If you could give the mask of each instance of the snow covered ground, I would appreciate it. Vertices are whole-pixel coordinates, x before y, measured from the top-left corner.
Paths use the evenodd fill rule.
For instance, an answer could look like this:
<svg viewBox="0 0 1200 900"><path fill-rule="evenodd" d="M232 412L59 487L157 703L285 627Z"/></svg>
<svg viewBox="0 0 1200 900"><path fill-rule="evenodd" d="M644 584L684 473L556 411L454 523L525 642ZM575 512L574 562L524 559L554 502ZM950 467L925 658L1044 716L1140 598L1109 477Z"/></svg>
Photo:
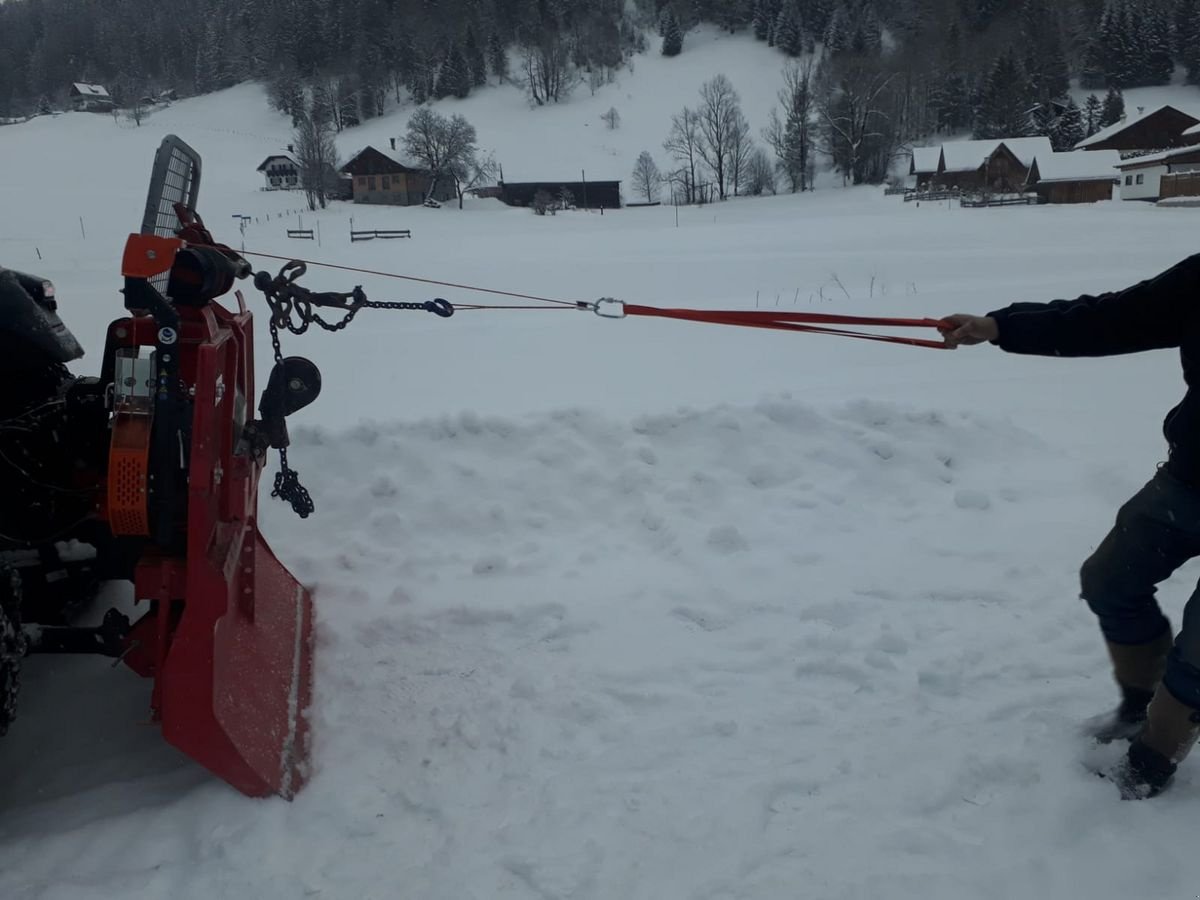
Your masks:
<svg viewBox="0 0 1200 900"><path fill-rule="evenodd" d="M0 894L6 900L141 897L365 900L915 898L1194 898L1200 884L1190 836L1200 795L1200 761L1185 765L1171 794L1131 805L1087 771L1079 723L1114 700L1098 632L1077 596L1076 569L1164 454L1158 422L1183 389L1173 353L1100 360L1020 359L986 347L947 353L810 336L636 319L612 322L573 312L464 312L447 321L419 313L366 312L343 334L285 338L285 351L313 356L325 372L324 396L300 415L292 459L316 499L318 515L304 522L264 499L264 529L281 557L317 591L319 626L315 777L295 802L247 800L205 776L144 725L148 685L102 661L36 659L29 663L22 717L0 746ZM238 240L230 215L251 214L246 248L566 299L610 296L655 305L933 316L1126 286L1196 251L1200 213L1132 204L980 210L904 202L872 189L750 200L679 211L663 208L541 218L484 201L463 210L333 208L321 214L322 246L287 241L279 214L298 206L297 196L259 192L255 165L286 142L287 126L247 87L175 105L136 130L80 113L0 130L0 263L43 273L58 282L64 315L97 363L103 325L119 313L119 249L139 219L152 151L164 133L177 132L205 155L201 210L219 235ZM571 118L620 104L603 94L553 110L472 110L482 142L541 167L577 154L595 177L626 177L638 149L657 147L665 127L629 137L615 172L598 171L600 121L570 133ZM640 92L673 111L725 60L775 73L779 57L713 42L679 57L685 75ZM348 244L350 216L360 225L413 228L412 242ZM364 276L373 299L426 299L426 287ZM345 136L345 152L403 130L396 117ZM1190 567L1163 592L1175 618L1198 572ZM310 285L347 290L348 273L312 270ZM646 58L636 78L665 64ZM480 297L444 289L454 303Z"/></svg>

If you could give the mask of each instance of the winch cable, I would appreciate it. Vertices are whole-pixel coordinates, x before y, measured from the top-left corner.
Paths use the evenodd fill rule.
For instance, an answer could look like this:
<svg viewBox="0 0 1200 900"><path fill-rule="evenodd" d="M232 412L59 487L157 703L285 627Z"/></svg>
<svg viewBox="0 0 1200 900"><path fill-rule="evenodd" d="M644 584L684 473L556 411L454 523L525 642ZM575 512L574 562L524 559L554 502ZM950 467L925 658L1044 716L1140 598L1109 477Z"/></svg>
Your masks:
<svg viewBox="0 0 1200 900"><path fill-rule="evenodd" d="M604 318L620 319L633 316L665 318L703 323L819 334L932 349L952 349L942 340L910 337L857 330L861 328L926 328L945 333L953 326L939 319L866 316L756 310L710 310L667 308L630 304L609 298L594 301L573 301L345 265L322 262L247 250L244 255L304 264L324 268L516 299L527 300L546 305L502 305L475 303L453 304L454 311L499 310L589 310Z"/></svg>

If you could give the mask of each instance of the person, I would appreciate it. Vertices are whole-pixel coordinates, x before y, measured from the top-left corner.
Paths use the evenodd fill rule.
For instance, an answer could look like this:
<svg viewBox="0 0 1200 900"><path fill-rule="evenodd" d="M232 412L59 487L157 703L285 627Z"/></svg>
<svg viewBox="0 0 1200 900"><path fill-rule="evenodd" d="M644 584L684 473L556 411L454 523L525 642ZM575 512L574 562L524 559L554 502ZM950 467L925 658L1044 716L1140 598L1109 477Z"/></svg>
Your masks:
<svg viewBox="0 0 1200 900"><path fill-rule="evenodd" d="M1119 509L1115 525L1080 570L1081 596L1098 618L1121 697L1117 709L1094 728L1094 737L1103 742L1130 739L1128 752L1110 774L1127 800L1156 796L1170 785L1176 769L1200 738L1200 585L1187 602L1178 636L1156 601L1156 586L1200 552L1200 257L1199 253L1146 280L1120 291L1041 303L1017 303L981 316L957 313L944 319L942 336L949 348L991 343L1010 353L1070 357L1094 357L1179 347L1187 390L1181 402L1167 414L1163 429L1170 451L1152 479Z"/></svg>

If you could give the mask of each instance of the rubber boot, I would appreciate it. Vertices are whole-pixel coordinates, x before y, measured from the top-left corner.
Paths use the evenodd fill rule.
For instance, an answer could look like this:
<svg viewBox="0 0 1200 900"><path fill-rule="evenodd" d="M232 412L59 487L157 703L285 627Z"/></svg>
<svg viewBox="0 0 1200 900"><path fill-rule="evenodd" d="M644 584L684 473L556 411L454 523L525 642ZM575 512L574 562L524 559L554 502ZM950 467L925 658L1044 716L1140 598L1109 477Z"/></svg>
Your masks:
<svg viewBox="0 0 1200 900"><path fill-rule="evenodd" d="M1164 673L1167 656L1174 645L1169 628L1151 642L1129 645L1108 643L1108 650L1112 663L1114 676L1121 694L1121 701L1116 710L1089 723L1088 731L1097 742L1105 744L1118 740L1132 739L1140 732L1147 717L1147 710Z"/></svg>
<svg viewBox="0 0 1200 900"><path fill-rule="evenodd" d="M1164 686L1159 686L1149 707L1144 728L1131 744L1127 756L1117 767L1112 777L1120 789L1123 799L1142 799L1157 796L1169 786L1178 766L1189 754L1200 737L1200 711L1181 702Z"/></svg>

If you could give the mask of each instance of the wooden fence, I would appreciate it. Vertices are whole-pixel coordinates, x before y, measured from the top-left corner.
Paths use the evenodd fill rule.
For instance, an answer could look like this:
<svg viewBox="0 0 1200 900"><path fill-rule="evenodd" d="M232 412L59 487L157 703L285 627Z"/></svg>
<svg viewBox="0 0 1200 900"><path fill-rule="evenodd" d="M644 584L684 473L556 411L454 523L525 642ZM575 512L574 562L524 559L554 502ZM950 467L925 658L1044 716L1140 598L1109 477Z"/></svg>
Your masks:
<svg viewBox="0 0 1200 900"><path fill-rule="evenodd" d="M315 240L314 229L288 229L287 234L288 238L296 239Z"/></svg>
<svg viewBox="0 0 1200 900"><path fill-rule="evenodd" d="M351 231L351 243L376 239L390 239L411 238L411 230L407 229L382 230L376 229L375 230Z"/></svg>
<svg viewBox="0 0 1200 900"><path fill-rule="evenodd" d="M1160 182L1160 199L1167 199L1175 197L1200 197L1200 172L1181 172L1162 175Z"/></svg>

